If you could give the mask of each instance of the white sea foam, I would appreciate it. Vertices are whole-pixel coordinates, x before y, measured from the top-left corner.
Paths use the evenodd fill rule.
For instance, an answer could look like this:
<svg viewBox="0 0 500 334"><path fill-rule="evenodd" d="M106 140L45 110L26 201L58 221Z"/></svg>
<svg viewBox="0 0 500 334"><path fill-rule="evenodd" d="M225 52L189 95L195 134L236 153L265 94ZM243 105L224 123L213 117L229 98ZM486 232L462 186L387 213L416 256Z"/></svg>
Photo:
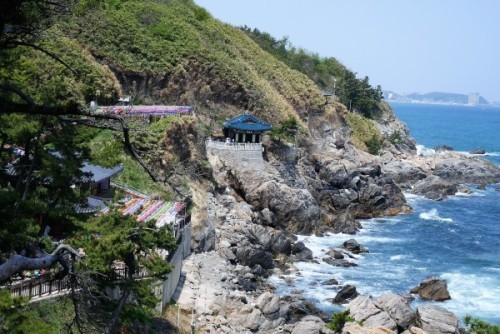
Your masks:
<svg viewBox="0 0 500 334"><path fill-rule="evenodd" d="M440 217L438 212L437 209L434 208L426 212L423 212L419 214L419 218L423 220L431 220L445 222L452 223L454 219L450 218L446 218Z"/></svg>
<svg viewBox="0 0 500 334"><path fill-rule="evenodd" d="M416 145L417 153L418 155L429 156L436 155L436 151L435 150L430 148L426 148L425 146L421 145Z"/></svg>
<svg viewBox="0 0 500 334"><path fill-rule="evenodd" d="M498 300L500 300L500 279L496 276L485 276L477 274L446 273L441 275L443 279L447 280L450 293L452 300L447 303L446 307L460 316L468 314L474 314L486 318L498 318Z"/></svg>
<svg viewBox="0 0 500 334"><path fill-rule="evenodd" d="M398 261L403 259L406 257L403 255L393 255L395 256L390 256L390 260L394 261Z"/></svg>

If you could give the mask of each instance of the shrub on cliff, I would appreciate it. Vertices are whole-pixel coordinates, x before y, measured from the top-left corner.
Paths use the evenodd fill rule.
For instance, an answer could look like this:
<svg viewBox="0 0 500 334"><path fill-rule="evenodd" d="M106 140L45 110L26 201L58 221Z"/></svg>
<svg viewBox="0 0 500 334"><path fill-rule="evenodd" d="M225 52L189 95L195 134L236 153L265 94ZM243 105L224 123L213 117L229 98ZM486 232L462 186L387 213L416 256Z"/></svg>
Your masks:
<svg viewBox="0 0 500 334"><path fill-rule="evenodd" d="M326 325L327 328L336 332L341 332L344 326L347 322L354 322L355 320L350 314L348 310L346 310L346 311L334 313L332 316L331 320Z"/></svg>
<svg viewBox="0 0 500 334"><path fill-rule="evenodd" d="M500 334L500 326L497 326L489 323L480 319L467 315L464 319L465 324L468 326L468 333L475 334Z"/></svg>

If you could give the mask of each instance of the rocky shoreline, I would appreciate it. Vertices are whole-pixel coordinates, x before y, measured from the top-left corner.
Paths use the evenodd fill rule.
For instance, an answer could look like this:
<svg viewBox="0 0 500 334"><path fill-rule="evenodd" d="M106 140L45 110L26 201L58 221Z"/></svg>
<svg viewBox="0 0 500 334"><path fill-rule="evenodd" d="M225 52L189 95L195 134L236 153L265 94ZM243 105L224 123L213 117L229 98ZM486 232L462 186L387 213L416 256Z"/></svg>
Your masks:
<svg viewBox="0 0 500 334"><path fill-rule="evenodd" d="M268 141L263 159L235 159L216 150L207 150L207 157L213 169L213 188L206 191L198 191L194 198L192 249L196 252L188 260L184 269L186 280L177 302L186 314L192 313L193 323L197 329L212 333L334 333L324 326L329 319L298 295L291 296L278 296L266 279L271 275L300 274L293 265L293 261L314 261L312 252L295 238L295 234L308 234L343 233L354 234L362 227L357 219L409 213L412 209L407 204L402 190L411 189L413 193L440 200L459 191L468 191L461 185L472 183L483 184L500 182L500 168L483 159L447 152L430 157L416 156L415 146L403 125L395 119L381 126L382 131L401 130L406 134L402 143L389 146L382 156L374 156L359 150L341 138L346 134L341 131L324 131L326 122L309 125L312 136L318 133L329 133L318 139L306 139L299 147L278 141ZM345 333L458 333L458 320L445 309L424 305L415 310L408 309L408 301L400 296L392 295L375 298L353 294L347 307L357 321L363 321L363 328L354 323L346 325ZM344 267L357 265L349 258L357 252L368 251L354 241L348 241L344 250L332 249L325 261L333 266ZM401 321L399 312L411 314L410 318Z"/></svg>

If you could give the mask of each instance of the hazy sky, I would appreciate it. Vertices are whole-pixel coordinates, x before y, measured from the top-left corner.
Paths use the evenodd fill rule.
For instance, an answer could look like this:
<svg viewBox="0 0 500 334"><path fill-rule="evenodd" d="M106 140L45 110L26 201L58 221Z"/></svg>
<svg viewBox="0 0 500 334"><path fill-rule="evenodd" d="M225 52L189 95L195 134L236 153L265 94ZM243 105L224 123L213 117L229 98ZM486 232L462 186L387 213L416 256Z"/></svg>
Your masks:
<svg viewBox="0 0 500 334"><path fill-rule="evenodd" d="M500 0L297 0L194 0L198 4L207 9L214 17L236 26L246 25L269 33L277 38L288 36L292 44L324 56L333 56L360 76L369 76L371 84L381 84L384 89L403 93L440 91L466 94L477 91L488 100L500 101Z"/></svg>

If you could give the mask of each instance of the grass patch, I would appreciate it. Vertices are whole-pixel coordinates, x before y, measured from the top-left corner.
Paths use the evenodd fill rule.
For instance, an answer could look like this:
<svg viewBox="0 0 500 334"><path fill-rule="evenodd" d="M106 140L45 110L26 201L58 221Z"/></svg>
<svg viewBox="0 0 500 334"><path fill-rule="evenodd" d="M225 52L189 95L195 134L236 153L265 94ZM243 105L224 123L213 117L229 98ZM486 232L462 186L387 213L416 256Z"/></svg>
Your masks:
<svg viewBox="0 0 500 334"><path fill-rule="evenodd" d="M353 131L350 139L354 146L358 147L357 148L372 154L378 154L382 148L384 139L381 135L379 130L373 122L373 121L367 118L355 113L350 113L348 116L348 121L351 126Z"/></svg>

